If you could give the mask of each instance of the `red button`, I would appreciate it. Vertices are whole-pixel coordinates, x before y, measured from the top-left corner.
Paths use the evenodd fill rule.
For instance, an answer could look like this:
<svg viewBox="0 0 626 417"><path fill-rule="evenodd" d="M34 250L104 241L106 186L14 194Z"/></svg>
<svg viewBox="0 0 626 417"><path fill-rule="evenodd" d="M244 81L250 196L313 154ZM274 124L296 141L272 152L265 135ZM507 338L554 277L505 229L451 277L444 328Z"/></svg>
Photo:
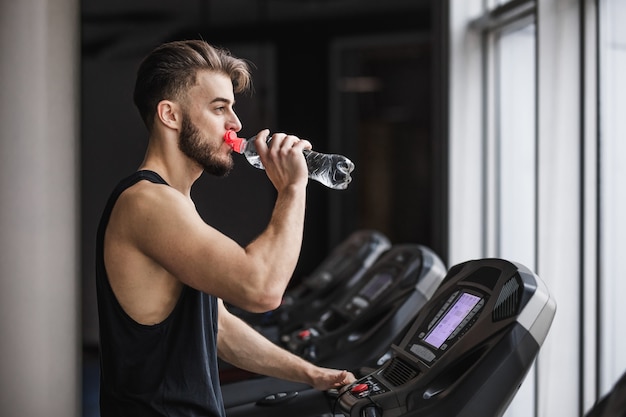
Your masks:
<svg viewBox="0 0 626 417"><path fill-rule="evenodd" d="M360 383L351 388L351 392L355 394L357 394L365 391L369 389L369 388L368 384L364 383Z"/></svg>
<svg viewBox="0 0 626 417"><path fill-rule="evenodd" d="M303 330L298 333L298 337L301 339L305 339L309 337L310 337L311 333L312 332L308 329L304 329L306 330Z"/></svg>

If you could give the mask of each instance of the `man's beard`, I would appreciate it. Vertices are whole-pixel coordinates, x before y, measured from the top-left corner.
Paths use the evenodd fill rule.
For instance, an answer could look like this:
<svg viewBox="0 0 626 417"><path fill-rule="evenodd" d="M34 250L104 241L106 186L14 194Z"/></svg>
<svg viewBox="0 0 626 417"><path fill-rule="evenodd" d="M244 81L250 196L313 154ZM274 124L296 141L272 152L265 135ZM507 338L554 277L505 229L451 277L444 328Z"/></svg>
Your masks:
<svg viewBox="0 0 626 417"><path fill-rule="evenodd" d="M179 142L179 148L184 154L198 163L202 167L204 171L212 175L219 176L226 176L232 170L233 166L232 158L226 159L220 159L217 154L219 147L212 146L209 141L205 139L197 127L191 121L188 115L184 113L183 117Z"/></svg>

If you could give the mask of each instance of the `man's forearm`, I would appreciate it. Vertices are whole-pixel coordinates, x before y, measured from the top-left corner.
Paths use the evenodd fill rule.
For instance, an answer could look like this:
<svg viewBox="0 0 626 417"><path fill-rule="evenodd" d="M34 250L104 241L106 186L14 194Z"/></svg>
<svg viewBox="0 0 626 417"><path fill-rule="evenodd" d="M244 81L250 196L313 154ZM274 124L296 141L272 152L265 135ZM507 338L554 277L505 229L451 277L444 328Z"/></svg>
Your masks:
<svg viewBox="0 0 626 417"><path fill-rule="evenodd" d="M292 381L306 383L312 385L312 372L315 366L271 342L239 318L227 312L228 316L220 317L220 327L218 341L218 352L221 359L237 367L247 371Z"/></svg>
<svg viewBox="0 0 626 417"><path fill-rule="evenodd" d="M264 233L248 246L247 251L261 257L266 263L268 278L277 280L270 285L278 285L284 291L292 275L300 255L303 236L306 199L306 189L302 187L292 187L279 193L269 224Z"/></svg>

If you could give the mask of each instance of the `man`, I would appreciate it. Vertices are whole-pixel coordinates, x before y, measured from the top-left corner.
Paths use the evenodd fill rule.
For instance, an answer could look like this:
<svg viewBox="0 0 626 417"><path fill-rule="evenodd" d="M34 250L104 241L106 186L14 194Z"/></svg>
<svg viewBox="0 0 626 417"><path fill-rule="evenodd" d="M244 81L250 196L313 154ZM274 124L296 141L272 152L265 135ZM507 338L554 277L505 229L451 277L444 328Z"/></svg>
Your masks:
<svg viewBox="0 0 626 417"><path fill-rule="evenodd" d="M101 368L101 417L187 416L225 416L218 378L218 357L248 371L308 384L322 391L355 381L350 372L315 366L273 344L227 310L224 301L252 312L262 312L277 308L296 265L302 241L308 171L302 151L311 147L310 143L295 136L274 133L269 147L265 140L270 131L263 130L256 136L256 145L267 174L277 191L276 203L269 223L263 233L244 248L203 221L190 198L191 187L203 172L218 176L226 174L233 166L231 150L222 138L227 130L239 132L242 126L234 111L235 95L250 88L250 74L246 62L202 41L182 41L163 44L145 58L138 71L134 95L134 101L150 133L146 153L139 170L121 182L111 195L103 214L97 236L97 284L100 327Z"/></svg>

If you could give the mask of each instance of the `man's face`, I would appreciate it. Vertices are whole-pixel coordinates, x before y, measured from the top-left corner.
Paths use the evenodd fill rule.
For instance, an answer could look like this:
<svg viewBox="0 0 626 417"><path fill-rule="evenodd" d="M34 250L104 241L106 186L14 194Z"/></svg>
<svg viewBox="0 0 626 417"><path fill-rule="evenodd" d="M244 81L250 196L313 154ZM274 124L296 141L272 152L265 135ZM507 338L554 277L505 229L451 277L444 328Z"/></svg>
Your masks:
<svg viewBox="0 0 626 417"><path fill-rule="evenodd" d="M191 120L189 113L184 111L179 142L179 149L188 157L195 161L209 174L217 176L226 176L232 169L234 164L231 155L224 156L221 143L216 144L208 139Z"/></svg>
<svg viewBox="0 0 626 417"><path fill-rule="evenodd" d="M224 141L223 137L225 131L230 130L240 131L241 124L233 109L234 101L233 86L229 77L223 74L207 71L198 71L196 82L189 90L182 106L182 118L179 142L179 148L185 155L199 164L207 173L218 176L227 175L233 167L232 150Z"/></svg>

